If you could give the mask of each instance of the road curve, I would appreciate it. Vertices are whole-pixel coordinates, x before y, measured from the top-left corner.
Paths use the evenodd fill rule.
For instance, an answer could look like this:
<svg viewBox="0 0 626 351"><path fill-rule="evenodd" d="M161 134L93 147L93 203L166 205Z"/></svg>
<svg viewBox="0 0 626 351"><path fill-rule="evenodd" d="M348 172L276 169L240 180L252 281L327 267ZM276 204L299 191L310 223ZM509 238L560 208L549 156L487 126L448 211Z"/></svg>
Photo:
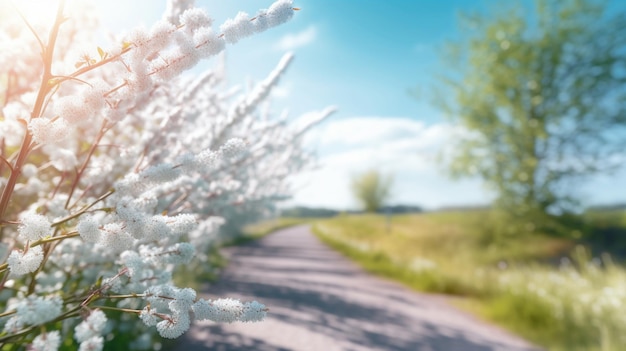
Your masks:
<svg viewBox="0 0 626 351"><path fill-rule="evenodd" d="M442 297L414 292L399 284L372 276L320 242L305 225L278 231L258 241L225 250L230 262L222 274L219 282L205 289L204 298L231 297L262 302L271 309L265 322L218 325L211 323L196 323L178 342L175 351L213 350L220 351L246 350L267 351L306 350L323 351L391 350L422 351L440 350L447 351L483 351L490 350L523 351L536 350L531 344L496 327L481 322L475 318L448 305Z"/></svg>

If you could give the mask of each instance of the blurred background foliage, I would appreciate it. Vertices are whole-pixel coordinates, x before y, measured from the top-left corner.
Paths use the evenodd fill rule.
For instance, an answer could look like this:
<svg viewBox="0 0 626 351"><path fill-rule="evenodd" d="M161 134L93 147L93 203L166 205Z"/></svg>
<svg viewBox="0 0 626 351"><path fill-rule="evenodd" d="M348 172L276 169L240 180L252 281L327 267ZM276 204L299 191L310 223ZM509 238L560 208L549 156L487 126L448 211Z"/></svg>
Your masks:
<svg viewBox="0 0 626 351"><path fill-rule="evenodd" d="M370 170L353 177L351 184L354 196L366 212L376 212L383 208L383 207L390 198L393 182L392 176L383 174L377 170Z"/></svg>
<svg viewBox="0 0 626 351"><path fill-rule="evenodd" d="M605 2L592 0L536 0L533 7L524 7L522 2L508 2L508 8L492 15L467 14L462 17L461 28L463 35L459 41L448 44L440 57L448 62L449 71L442 77L438 102L452 122L462 127L459 136L443 157L453 175L458 177L478 175L497 195L495 206L516 221L505 231L522 232L543 229L558 233L572 234L565 227L576 227L580 224L572 214L580 211L575 187L589 175L610 171L623 164L626 129L626 14L605 12Z"/></svg>

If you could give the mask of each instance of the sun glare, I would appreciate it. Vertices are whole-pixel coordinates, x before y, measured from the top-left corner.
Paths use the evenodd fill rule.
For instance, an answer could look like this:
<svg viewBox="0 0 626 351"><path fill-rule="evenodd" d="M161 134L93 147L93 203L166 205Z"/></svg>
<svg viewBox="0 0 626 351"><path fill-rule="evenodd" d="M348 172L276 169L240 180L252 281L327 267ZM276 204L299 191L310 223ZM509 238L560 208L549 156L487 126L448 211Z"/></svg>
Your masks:
<svg viewBox="0 0 626 351"><path fill-rule="evenodd" d="M30 26L40 35L48 31L53 24L61 1L59 0L24 0L20 1L14 0L0 0L0 18L5 17L11 17L16 24L20 23L26 26ZM81 0L64 0L64 14L65 18L78 18L82 17L88 12L87 10L92 7L89 1ZM15 21L19 16L23 17L23 20Z"/></svg>
<svg viewBox="0 0 626 351"><path fill-rule="evenodd" d="M20 1L2 0L2 12L5 14L16 14L17 10L24 17L33 28L48 28L53 22L58 7L59 1L51 0L30 0Z"/></svg>

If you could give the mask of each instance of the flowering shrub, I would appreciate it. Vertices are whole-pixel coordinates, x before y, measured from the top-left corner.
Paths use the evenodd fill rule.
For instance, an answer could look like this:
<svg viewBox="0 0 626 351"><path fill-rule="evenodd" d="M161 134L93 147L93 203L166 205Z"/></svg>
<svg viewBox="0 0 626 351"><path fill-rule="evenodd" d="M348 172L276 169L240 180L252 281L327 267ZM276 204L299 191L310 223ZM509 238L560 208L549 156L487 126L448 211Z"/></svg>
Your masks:
<svg viewBox="0 0 626 351"><path fill-rule="evenodd" d="M0 321L2 328L0 343L38 350L55 350L69 337L79 344L79 350L99 350L116 329L139 320L165 338L176 338L185 332L194 320L255 322L263 319L268 308L256 301L242 302L228 298L211 300L199 299L194 290L172 285L173 268L206 258L206 253L216 240L219 227L230 220L260 213L288 194L285 178L305 164L309 156L298 145L304 131L333 112L331 108L309 115L296 127L287 126L285 119L273 120L261 106L292 59L286 54L274 72L249 92L225 91L221 68L192 79L180 75L200 60L218 55L227 45L290 20L295 9L291 0L279 0L253 17L241 12L215 30L208 15L190 1L169 1L165 16L148 30L139 28L117 39L117 43L105 49L80 45L92 42L93 22L79 1L68 6L61 0L54 22L48 29L32 24L13 7L2 5L0 27L0 75L2 112L0 116ZM139 347L140 341L128 347Z"/></svg>

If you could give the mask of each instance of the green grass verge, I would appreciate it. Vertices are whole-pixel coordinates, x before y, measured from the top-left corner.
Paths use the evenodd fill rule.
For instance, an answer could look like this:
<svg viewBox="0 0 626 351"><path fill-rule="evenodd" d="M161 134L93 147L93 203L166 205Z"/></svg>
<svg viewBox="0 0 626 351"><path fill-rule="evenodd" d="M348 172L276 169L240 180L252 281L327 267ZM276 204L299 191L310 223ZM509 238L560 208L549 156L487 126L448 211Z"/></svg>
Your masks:
<svg viewBox="0 0 626 351"><path fill-rule="evenodd" d="M511 236L495 236L490 233L490 225L503 226L507 223L494 223L501 218L486 211L472 211L395 216L388 227L385 216L371 215L342 216L316 222L313 229L321 240L358 263L370 272L399 281L417 290L461 296L459 305L507 328L550 350L622 350L626 342L626 320L620 312L626 305L626 270L606 257L602 260L592 259L587 250L570 240L539 234ZM610 215L611 224L624 217ZM569 255L573 258L560 265L561 258ZM597 215L593 220L607 218Z"/></svg>
<svg viewBox="0 0 626 351"><path fill-rule="evenodd" d="M417 271L405 266L395 263L388 255L381 251L365 251L356 246L351 245L324 234L317 226L313 226L313 231L323 242L358 263L366 270L372 273L400 281L409 286L418 290L451 294L465 295L477 293L471 286L467 285L460 281L453 278L446 277L430 270Z"/></svg>

